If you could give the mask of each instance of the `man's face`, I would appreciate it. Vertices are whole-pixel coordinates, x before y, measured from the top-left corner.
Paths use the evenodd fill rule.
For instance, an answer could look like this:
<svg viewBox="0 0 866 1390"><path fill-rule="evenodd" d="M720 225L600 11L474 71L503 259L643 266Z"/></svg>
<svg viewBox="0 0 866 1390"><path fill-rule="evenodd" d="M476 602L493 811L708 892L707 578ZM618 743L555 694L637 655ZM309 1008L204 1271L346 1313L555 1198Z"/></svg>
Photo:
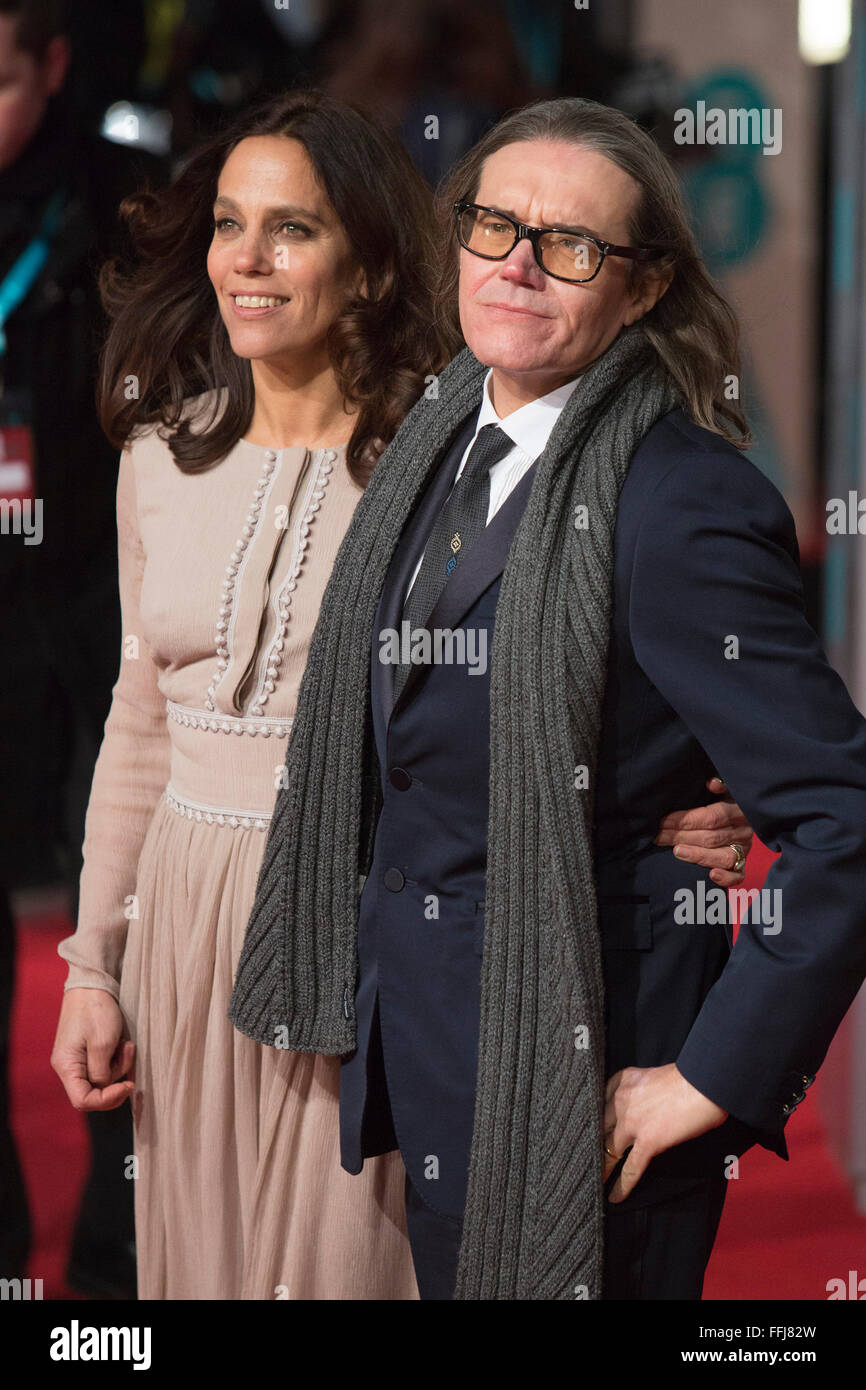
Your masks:
<svg viewBox="0 0 866 1390"><path fill-rule="evenodd" d="M635 321L652 306L661 289L658 281L646 280L642 289L628 290L630 262L622 257L607 256L595 278L585 284L565 282L547 275L536 263L530 242L523 238L503 261L484 260L461 248L459 267L459 312L464 338L476 357L533 395L542 395L571 379L607 349L622 327ZM593 150L561 141L515 142L495 152L485 161L474 202L508 214L525 225L582 230L617 245L631 245L628 220L640 194L636 183L613 162Z"/></svg>
<svg viewBox="0 0 866 1390"><path fill-rule="evenodd" d="M63 85L68 64L68 43L63 37L52 40L42 61L38 62L32 55L20 50L17 45L17 21L15 16L0 15L0 171L14 162L30 142L42 121L49 98Z"/></svg>

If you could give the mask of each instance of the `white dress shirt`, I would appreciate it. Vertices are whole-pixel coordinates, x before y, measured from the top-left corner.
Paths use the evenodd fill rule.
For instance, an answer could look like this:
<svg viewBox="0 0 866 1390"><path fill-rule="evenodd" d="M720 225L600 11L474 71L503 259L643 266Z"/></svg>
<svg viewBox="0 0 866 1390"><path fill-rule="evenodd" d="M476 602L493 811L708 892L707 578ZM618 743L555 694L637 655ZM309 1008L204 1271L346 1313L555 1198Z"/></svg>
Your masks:
<svg viewBox="0 0 866 1390"><path fill-rule="evenodd" d="M489 469L490 491L487 525L530 467L543 451L561 411L580 380L578 376L551 392L526 404L502 419L496 413L490 394L491 370L484 379L482 398L474 434L463 454L454 479L455 484L462 473L465 463L481 429L488 424L496 424L513 442L513 447ZM406 594L411 591L423 560L423 552L413 572Z"/></svg>

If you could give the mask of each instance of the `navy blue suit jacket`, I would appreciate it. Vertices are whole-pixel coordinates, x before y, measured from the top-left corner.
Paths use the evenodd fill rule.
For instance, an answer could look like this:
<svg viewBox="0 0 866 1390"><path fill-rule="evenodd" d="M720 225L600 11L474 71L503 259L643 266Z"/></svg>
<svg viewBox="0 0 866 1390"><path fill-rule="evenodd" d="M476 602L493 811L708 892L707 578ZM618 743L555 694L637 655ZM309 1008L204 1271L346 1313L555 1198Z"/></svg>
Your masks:
<svg viewBox="0 0 866 1390"><path fill-rule="evenodd" d="M686 1079L731 1114L723 1126L655 1157L628 1202L647 1203L694 1179L719 1176L724 1158L758 1141L787 1158L783 1126L810 1084L866 971L866 933L860 895L866 883L866 727L805 618L793 520L777 489L738 450L676 410L657 422L636 451L618 503L609 663L596 782L596 873L605 982L607 1072L676 1062ZM414 671L393 710L390 674L373 661L372 712L384 807L361 909L358 1053L350 1058L341 1108L344 1166L356 1172L363 1158L400 1144L414 1181L427 1147L466 1160L472 1125L487 818L487 751L477 677L461 676L474 695L463 712L457 673L441 668ZM781 894L781 931L746 921L733 951L727 921L687 925L676 919L683 892L712 888L707 872L652 844L664 814L707 802L706 779L721 775L762 839L783 854L769 874L765 891ZM500 523L503 543L487 537L450 580L439 626L487 625L494 641L495 601L512 531ZM385 582L377 623L396 618L409 575L451 480L441 468L404 535ZM454 906L439 939L449 956L425 955L434 936L419 930L423 900L432 891ZM395 1136L374 1025L377 991L384 977L383 1019ZM461 1194L441 1183L441 1210L456 1212ZM408 785L390 783L396 762Z"/></svg>
<svg viewBox="0 0 866 1390"><path fill-rule="evenodd" d="M655 425L636 452L621 494L615 538L615 595L597 802L597 870L600 893L624 884L635 901L621 917L637 958L629 1002L613 1022L611 1066L650 1065L673 1059L687 1080L730 1113L761 1131L763 1141L787 1158L783 1126L810 1083L866 973L866 726L805 618L794 523L780 494L748 459L718 436L694 425L677 409ZM782 854L768 874L764 891L780 894L781 930L747 920L718 979L706 993L698 976L710 927L676 923L672 896L697 875L651 841L664 811L704 801L703 780L714 771L723 778L763 842Z"/></svg>

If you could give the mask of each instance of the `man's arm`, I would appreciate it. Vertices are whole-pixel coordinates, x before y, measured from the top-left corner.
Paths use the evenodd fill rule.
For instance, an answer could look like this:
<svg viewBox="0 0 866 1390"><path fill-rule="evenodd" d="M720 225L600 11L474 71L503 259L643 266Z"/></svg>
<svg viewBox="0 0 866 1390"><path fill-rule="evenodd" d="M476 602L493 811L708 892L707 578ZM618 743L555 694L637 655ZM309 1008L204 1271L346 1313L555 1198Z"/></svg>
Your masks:
<svg viewBox="0 0 866 1390"><path fill-rule="evenodd" d="M701 744L764 842L782 854L767 877L759 920L748 914L726 967L707 996L674 1066L642 1070L645 1082L625 1071L612 1078L605 1127L608 1148L620 1155L627 1140L643 1159L721 1123L727 1112L775 1137L822 1062L830 1042L866 974L866 726L805 618L793 520L781 497L757 469L731 450L693 447L663 477L645 510L636 545L630 595L630 628L635 654L642 668ZM652 1122L651 1115L667 1111L669 1121ZM609 1129L621 1111L632 1117Z"/></svg>

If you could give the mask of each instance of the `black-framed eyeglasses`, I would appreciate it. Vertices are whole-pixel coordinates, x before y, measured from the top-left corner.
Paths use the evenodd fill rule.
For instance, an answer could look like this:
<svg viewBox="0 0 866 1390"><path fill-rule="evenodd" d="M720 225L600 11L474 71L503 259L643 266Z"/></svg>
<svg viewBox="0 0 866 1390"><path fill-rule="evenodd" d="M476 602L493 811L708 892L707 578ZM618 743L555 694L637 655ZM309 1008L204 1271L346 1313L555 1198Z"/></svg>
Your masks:
<svg viewBox="0 0 866 1390"><path fill-rule="evenodd" d="M574 283L585 283L595 278L608 254L642 262L656 259L665 254L661 249L619 246L574 229L550 227L544 228L530 227L491 207L461 201L453 204L459 244L473 254L485 259L504 260L522 238L527 238L532 246L536 262L545 273L557 279Z"/></svg>

